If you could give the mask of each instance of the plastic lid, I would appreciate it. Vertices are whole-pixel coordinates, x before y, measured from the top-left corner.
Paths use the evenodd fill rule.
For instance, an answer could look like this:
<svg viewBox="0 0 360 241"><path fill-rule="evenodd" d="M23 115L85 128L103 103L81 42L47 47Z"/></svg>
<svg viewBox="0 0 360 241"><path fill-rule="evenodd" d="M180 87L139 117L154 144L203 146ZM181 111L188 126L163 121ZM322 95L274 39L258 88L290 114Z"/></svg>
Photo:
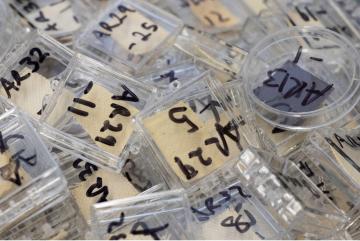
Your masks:
<svg viewBox="0 0 360 241"><path fill-rule="evenodd" d="M348 40L333 31L316 27L294 27L270 35L257 44L250 52L244 62L241 73L245 84L246 93L249 97L252 107L259 116L269 123L280 128L297 131L307 131L328 125L338 120L347 114L355 105L359 99L359 55L357 51Z"/></svg>

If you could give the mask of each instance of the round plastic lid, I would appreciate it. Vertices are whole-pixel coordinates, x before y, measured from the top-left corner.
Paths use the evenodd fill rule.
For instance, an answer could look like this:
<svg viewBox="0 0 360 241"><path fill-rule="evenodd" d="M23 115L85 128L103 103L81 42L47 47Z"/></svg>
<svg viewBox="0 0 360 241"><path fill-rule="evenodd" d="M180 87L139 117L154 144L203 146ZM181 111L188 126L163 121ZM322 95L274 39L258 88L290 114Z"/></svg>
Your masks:
<svg viewBox="0 0 360 241"><path fill-rule="evenodd" d="M244 62L241 72L245 85L246 92L249 98L251 106L256 113L267 122L274 126L288 130L297 131L307 131L328 125L335 122L346 115L357 103L360 97L359 80L359 64L360 56L355 47L345 38L333 31L324 28L312 27L295 27L271 34L257 44L250 52Z"/></svg>

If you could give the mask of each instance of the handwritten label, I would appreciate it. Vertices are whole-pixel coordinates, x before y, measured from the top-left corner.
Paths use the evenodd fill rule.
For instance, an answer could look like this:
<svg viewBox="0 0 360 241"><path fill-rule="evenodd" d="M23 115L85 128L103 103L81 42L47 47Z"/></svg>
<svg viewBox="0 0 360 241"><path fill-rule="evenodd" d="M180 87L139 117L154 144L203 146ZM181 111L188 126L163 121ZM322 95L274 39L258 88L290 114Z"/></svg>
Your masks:
<svg viewBox="0 0 360 241"><path fill-rule="evenodd" d="M333 84L328 84L302 69L293 62L287 61L281 68L277 68L268 72L268 78L263 82L263 86L255 89L254 92L259 99L277 109L289 112L308 112L317 109L324 100L331 92L333 88Z"/></svg>
<svg viewBox="0 0 360 241"><path fill-rule="evenodd" d="M21 59L18 63L22 67L20 71L12 68L11 73L12 79L10 80L3 78L0 79L1 84L3 88L0 89L0 94L7 97L9 99L15 104L34 117L39 117L38 112L43 108L43 97L52 93L52 91L49 79L40 74L41 69L50 54L41 50L40 48L35 47L30 49L28 55Z"/></svg>
<svg viewBox="0 0 360 241"><path fill-rule="evenodd" d="M218 0L188 0L189 5L191 10L196 17L200 20L202 24L208 27L217 27L222 28L231 27L239 24L239 18L235 15L223 4Z"/></svg>
<svg viewBox="0 0 360 241"><path fill-rule="evenodd" d="M1 174L0 183L0 196L5 196L9 192L24 184L25 183L29 182L31 178L29 174L23 169L22 165L25 165L31 167L35 166L37 163L36 156L38 155L34 154L28 156L23 152L26 152L25 148L17 150L15 153L10 152L9 143L18 140L22 140L26 137L22 136L24 135L14 134L3 137L0 131L0 176Z"/></svg>
<svg viewBox="0 0 360 241"><path fill-rule="evenodd" d="M78 182L75 188L71 189L71 191L76 201L78 202L80 210L86 220L90 220L90 212L92 204L126 197L134 196L139 193L134 187L123 175L113 172L107 171L93 164L86 162L81 159L76 159L73 163L73 168L79 170L78 175Z"/></svg>
<svg viewBox="0 0 360 241"><path fill-rule="evenodd" d="M344 168L355 181L360 184L360 162L359 158L360 148L360 135L346 135L335 133L329 137L324 137L331 147L337 162L339 163L342 168Z"/></svg>
<svg viewBox="0 0 360 241"><path fill-rule="evenodd" d="M122 5L118 5L116 9L108 15L108 17L99 23L99 28L93 31L93 33L97 39L101 41L106 45L108 41L109 36L124 49L126 49L130 54L137 55L141 55L152 51L159 46L160 43L168 37L170 33L135 9Z"/></svg>
<svg viewBox="0 0 360 241"><path fill-rule="evenodd" d="M74 14L71 4L70 0L61 0L57 2L40 7L35 1L27 0L17 0L17 3L21 4L20 7L22 11L26 13L26 18L39 29L49 33L62 32L71 32L77 30L81 26L78 20Z"/></svg>
<svg viewBox="0 0 360 241"><path fill-rule="evenodd" d="M193 206L190 208L200 222L201 220L201 225L203 232L203 237L207 238L208 237L212 239L216 238L221 239L233 239L239 236L243 238L248 237L255 239L264 238L261 234L251 229L257 225L257 221L254 215L250 210L250 206L246 200L252 197L250 195L245 193L240 185L233 185L226 189L221 191L216 195L207 198L202 202L200 204L201 209ZM238 194L242 198L238 199Z"/></svg>
<svg viewBox="0 0 360 241"><path fill-rule="evenodd" d="M296 26L311 26L324 27L323 25L316 16L316 14L326 14L326 11L319 11L319 13L313 12L310 8L309 6L295 6L293 10L288 11L289 21L291 25Z"/></svg>
<svg viewBox="0 0 360 241"><path fill-rule="evenodd" d="M239 154L242 149L240 142L240 134L237 127L233 126L222 113L220 117L221 121L217 122L213 117L205 122L191 109L189 105L183 102L179 102L174 106L145 119L144 124L145 128L147 129L168 163L179 178L183 181L195 180L204 176L221 166L224 162Z"/></svg>
<svg viewBox="0 0 360 241"><path fill-rule="evenodd" d="M123 149L134 130L132 118L139 111L129 103L131 102L138 102L139 100L137 96L127 87L122 85L124 92L120 95L114 95L102 86L89 82L81 98L73 98L74 105L68 107L68 112L72 113L77 122L81 124L97 145L106 151L117 156L123 151Z"/></svg>
<svg viewBox="0 0 360 241"><path fill-rule="evenodd" d="M118 220L112 222L108 225L107 232L110 236L109 240L128 239L147 239L160 240L159 233L165 230L169 227L169 224L167 223L163 225L155 227L151 227L144 221L136 221L134 224L130 225L124 225L125 213L121 212ZM131 227L130 231L126 232L124 232L124 228L121 226L123 226L128 229ZM120 234L118 231L120 227L122 231Z"/></svg>

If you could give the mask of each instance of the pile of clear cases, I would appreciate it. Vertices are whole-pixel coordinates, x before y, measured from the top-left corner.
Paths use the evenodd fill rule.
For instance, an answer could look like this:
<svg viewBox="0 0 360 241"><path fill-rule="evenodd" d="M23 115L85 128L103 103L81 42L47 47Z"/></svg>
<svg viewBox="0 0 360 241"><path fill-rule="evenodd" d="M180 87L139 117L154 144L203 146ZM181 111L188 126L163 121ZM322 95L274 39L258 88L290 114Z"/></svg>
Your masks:
<svg viewBox="0 0 360 241"><path fill-rule="evenodd" d="M360 2L355 0L41 0L2 0L0 7L0 239L75 240L161 239L173 240L348 239L360 239Z"/></svg>

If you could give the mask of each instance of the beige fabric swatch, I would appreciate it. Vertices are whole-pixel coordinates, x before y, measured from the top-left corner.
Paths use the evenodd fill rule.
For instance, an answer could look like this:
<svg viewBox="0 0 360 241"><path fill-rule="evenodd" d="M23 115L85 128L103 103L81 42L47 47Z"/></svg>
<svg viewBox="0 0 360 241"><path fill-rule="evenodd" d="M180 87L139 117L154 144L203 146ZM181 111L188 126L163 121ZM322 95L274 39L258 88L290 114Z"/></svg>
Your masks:
<svg viewBox="0 0 360 241"><path fill-rule="evenodd" d="M137 11L135 12L131 12L121 13L117 11L116 15L121 18L126 14L127 16L121 25L112 29L111 35L114 40L123 48L127 50L132 54L137 55L141 55L152 51L160 45L170 34L166 29L156 24L154 22ZM120 22L115 18L110 18L105 21L110 25L114 25ZM146 41L142 40L143 36L151 34ZM156 25L157 29L155 32L154 29L149 27L153 25ZM133 43L137 44L129 50L129 46ZM141 26L145 23L147 29Z"/></svg>
<svg viewBox="0 0 360 241"><path fill-rule="evenodd" d="M103 87L95 83L88 94L82 96L81 99L90 101L96 104L96 108L91 108L75 102L72 107L89 112L88 116L82 116L72 113L74 117L77 121L87 132L99 147L108 152L117 156L122 152L124 147L127 143L134 129L132 118L134 115L138 113L138 109L129 104L125 101L119 100L113 100L110 98L114 95ZM127 117L120 115L116 115L112 118L108 117L114 109L111 106L112 102L128 109L131 115ZM112 136L117 140L113 147L94 140L98 136L104 138L108 136ZM122 125L122 130L117 132L108 129L102 132L100 131L103 126L104 121L109 120L113 126Z"/></svg>
<svg viewBox="0 0 360 241"><path fill-rule="evenodd" d="M71 32L77 30L81 26L74 18L75 15L71 6L71 2L68 0L63 1L59 1L59 3L52 5L47 5L41 8L40 10L29 13L26 17L38 28L42 30L47 30L49 24L51 25L56 23L56 30L49 30L52 32ZM37 21L36 22L36 18L40 17L40 11L46 19L50 20L45 22Z"/></svg>
<svg viewBox="0 0 360 241"><path fill-rule="evenodd" d="M86 181L79 180L79 184L74 188L71 191L79 207L82 214L86 220L90 221L90 212L91 206L97 202L101 196L101 194L94 197L87 197L86 193L88 189L91 185L96 183L97 176L102 178L102 186L107 186L109 193L106 200L113 200L137 195L139 193L129 181L121 174L104 170L100 168L91 175L85 175ZM93 190L96 191L100 189L100 188Z"/></svg>
<svg viewBox="0 0 360 241"><path fill-rule="evenodd" d="M209 27L217 27L222 28L231 27L239 23L239 18L235 15L223 4L218 0L204 0L196 4L192 0L188 0L191 10L195 16L199 19L202 24Z"/></svg>
<svg viewBox="0 0 360 241"><path fill-rule="evenodd" d="M144 126L149 132L153 139L168 163L176 174L182 181L187 182L186 176L182 172L174 158L176 157L180 158L184 165L188 164L194 167L199 173L189 181L198 179L208 174L222 165L226 161L238 155L240 152L234 141L225 136L230 152L229 156L224 156L218 149L215 144L205 145L205 140L211 137L217 137L222 145L220 138L215 129L215 119L213 118L204 123L195 112L193 112L189 105L183 102L178 102L176 105L163 111L157 113L149 117L144 120ZM193 133L189 133L188 131L191 127L186 123L174 123L169 117L169 110L175 107L186 107L186 111L177 113L175 114L176 118L181 118L182 115L186 115L199 129ZM211 156L213 162L207 166L201 164L198 157L189 158L188 153L197 149L198 147L202 147L204 160ZM228 121L224 114L222 114L220 123L224 126Z"/></svg>
<svg viewBox="0 0 360 241"><path fill-rule="evenodd" d="M43 99L46 95L50 95L53 92L50 84L50 80L41 75L37 73L33 73L27 66L20 71L20 75L23 76L27 74L27 73L31 73L31 76L23 81L22 80L20 86L15 85L19 88L19 92L13 89L10 90L11 96L10 101L29 114L34 118L39 118L39 115L36 113L42 109ZM2 87L0 90L0 95L7 98L7 93Z"/></svg>

